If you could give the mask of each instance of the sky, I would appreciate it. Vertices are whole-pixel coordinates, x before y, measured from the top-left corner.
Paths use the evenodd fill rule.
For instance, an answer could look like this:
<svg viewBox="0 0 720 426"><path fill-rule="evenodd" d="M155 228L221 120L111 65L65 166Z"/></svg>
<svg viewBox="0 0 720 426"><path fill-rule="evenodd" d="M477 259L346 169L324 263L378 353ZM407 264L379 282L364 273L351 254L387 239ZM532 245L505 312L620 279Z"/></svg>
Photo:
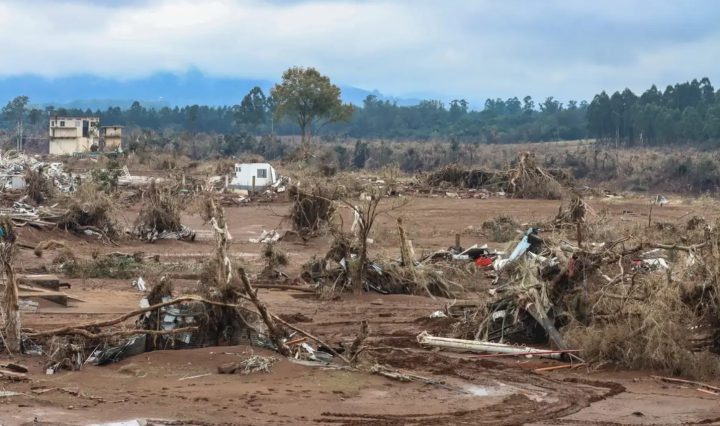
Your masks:
<svg viewBox="0 0 720 426"><path fill-rule="evenodd" d="M450 99L463 98L479 103L486 98L524 97L590 100L599 90L621 90L627 86L638 93L655 83L661 86L707 76L720 86L720 0L610 0L596 1L574 0L371 0L367 1L337 0L168 0L121 0L99 1L73 0L4 0L0 4L0 76L34 74L49 77L89 74L120 79L140 78L159 72L185 72L193 68L211 76L278 80L284 69L295 65L316 67L337 83L380 92L392 96Z"/></svg>

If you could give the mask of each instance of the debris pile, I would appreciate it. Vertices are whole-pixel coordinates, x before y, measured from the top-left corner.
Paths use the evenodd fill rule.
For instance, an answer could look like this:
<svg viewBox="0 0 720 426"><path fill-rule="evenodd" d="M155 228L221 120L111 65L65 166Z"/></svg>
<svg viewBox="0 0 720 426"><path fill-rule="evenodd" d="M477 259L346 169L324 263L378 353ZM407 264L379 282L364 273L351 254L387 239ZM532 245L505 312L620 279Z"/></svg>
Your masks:
<svg viewBox="0 0 720 426"><path fill-rule="evenodd" d="M509 256L495 252L492 265L494 280L488 302L453 306L445 312L458 320L453 337L461 337L466 348L480 347L475 343L494 342L551 346L546 351L566 358L581 357L588 362L613 362L629 368L648 368L696 377L704 377L720 373L720 306L717 302L720 292L720 221L704 235L694 234L676 236L678 243L661 244L648 241L657 229L653 226L640 237L620 236L610 241L595 242L591 226L586 226L584 202L574 199L568 212L555 220L569 222L568 235L579 237L579 244L569 243L561 226L555 233L544 235L536 228L528 229ZM692 218L693 226L701 220Z"/></svg>
<svg viewBox="0 0 720 426"><path fill-rule="evenodd" d="M405 237L405 233L400 221L402 246L400 259L382 259L368 260L364 265L360 265L360 257L361 245L354 235L340 232L335 233L331 247L323 259L315 258L303 265L302 277L305 281L316 284L318 291L323 295L329 296L345 291L356 288L354 281L358 275L355 268L363 267L362 288L366 291L373 291L383 294L413 294L445 297L452 298L471 286L479 271L473 263L468 271L462 264L471 257L467 253L475 255L474 260L482 253L488 254L486 250L475 247L471 250L454 255L451 251L445 250L437 251L417 261L409 244Z"/></svg>
<svg viewBox="0 0 720 426"><path fill-rule="evenodd" d="M453 165L434 172L426 176L424 183L432 187L439 187L446 190L450 188L458 188L466 191L470 189L478 191L483 190L487 192L482 195L487 196L491 192L501 196L507 195L513 198L561 199L566 187L570 186L572 179L568 173L560 169L546 169L537 165L534 154L527 152L519 154L516 164L502 171L466 170ZM446 192L447 196L459 197L458 192Z"/></svg>
<svg viewBox="0 0 720 426"><path fill-rule="evenodd" d="M336 207L333 201L336 197L334 193L318 185L313 187L309 192L303 191L297 186L291 186L288 192L293 204L290 216L293 228L297 232L304 238L315 236L328 227L335 212Z"/></svg>
<svg viewBox="0 0 720 426"><path fill-rule="evenodd" d="M181 223L180 214L182 210L178 197L170 187L160 185L153 180L145 193L143 205L135 224L134 234L139 238L145 241L150 242L163 239L194 240L196 235L194 231Z"/></svg>
<svg viewBox="0 0 720 426"><path fill-rule="evenodd" d="M107 240L112 240L120 236L119 227L115 220L117 208L115 201L105 193L88 184L82 184L72 196L68 196L64 205L68 206L65 214L55 223L60 227L80 233L98 236Z"/></svg>
<svg viewBox="0 0 720 426"><path fill-rule="evenodd" d="M259 372L265 373L269 373L271 368L279 359L271 356L269 357L254 355L242 361L224 364L218 367L218 373L223 374L241 374L246 375Z"/></svg>
<svg viewBox="0 0 720 426"><path fill-rule="evenodd" d="M47 163L40 160L35 156L30 156L12 151L4 153L0 153L0 187L2 191L13 190L22 190L34 183L27 180L28 175L32 178L40 177L48 182L48 186L51 186L60 191L66 193L73 192L76 188L78 183L75 177L63 170L63 164L57 162L51 163ZM33 191L40 189L48 192L48 188L43 185L43 188L29 188Z"/></svg>

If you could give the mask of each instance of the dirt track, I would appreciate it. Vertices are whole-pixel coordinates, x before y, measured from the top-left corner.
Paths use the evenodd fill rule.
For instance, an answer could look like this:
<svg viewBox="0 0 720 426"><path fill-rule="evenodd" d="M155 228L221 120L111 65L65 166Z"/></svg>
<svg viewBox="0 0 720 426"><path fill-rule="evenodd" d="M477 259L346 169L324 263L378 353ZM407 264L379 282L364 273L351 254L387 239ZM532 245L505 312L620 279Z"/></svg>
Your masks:
<svg viewBox="0 0 720 426"><path fill-rule="evenodd" d="M273 312L285 315L302 314L304 322L296 324L332 343L352 340L363 318L369 321L373 345L389 348L368 354L369 359L442 381L444 385L398 382L364 372L308 367L281 360L269 374L217 375L218 365L253 353L272 354L264 350L241 346L151 352L104 367L88 366L81 371L44 376L39 358L26 357L21 361L31 367L32 383L2 383L5 390L18 391L23 395L0 398L0 424L14 425L34 421L67 424L84 424L146 418L186 421L190 424L507 424L635 424L720 423L720 397L688 388L659 384L643 372L588 371L582 367L569 372L535 373L531 369L554 364L538 360L486 361L473 356L425 351L414 344L417 333L443 325L426 317L449 301L416 296L368 294L321 302L312 295L290 291L260 290L260 294ZM555 216L560 202L549 201L421 199L380 218L371 251L396 256L395 216L402 215L417 252L445 248L453 243L455 233L462 233L464 245L488 242L474 231L483 221L503 212L528 223ZM124 279L74 279L68 293L82 300L66 308L44 301L37 313L23 315L23 326L37 329L112 317L136 308L141 295ZM289 208L288 202L226 209L233 239L232 256L241 258L251 272L259 271L259 245L246 242L264 229L288 229L281 217ZM159 255L161 261L199 262L212 252L212 241L140 243L127 241L119 247L103 246L99 242L54 231L51 238L68 240L76 254L89 257L92 252L141 251ZM606 211L618 220L647 222L648 203L644 200L591 201L594 211ZM320 238L306 243L279 243L292 260L287 272L293 277L308 258L326 251L328 240ZM713 218L712 206L697 203L666 206L653 212L654 220L681 221L691 213ZM29 250L22 250L16 268L29 271L41 268L49 256L38 258ZM32 245L51 236L47 233L23 228L20 241ZM194 288L192 280L175 280L176 292ZM203 229L198 217L187 217L187 224ZM136 213L131 209L124 214L129 224Z"/></svg>

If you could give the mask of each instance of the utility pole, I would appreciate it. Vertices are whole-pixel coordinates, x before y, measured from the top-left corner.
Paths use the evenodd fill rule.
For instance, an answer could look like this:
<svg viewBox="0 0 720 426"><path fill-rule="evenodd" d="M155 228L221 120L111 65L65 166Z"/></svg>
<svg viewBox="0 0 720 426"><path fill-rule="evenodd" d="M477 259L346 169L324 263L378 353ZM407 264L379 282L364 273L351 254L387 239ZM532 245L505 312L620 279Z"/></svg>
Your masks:
<svg viewBox="0 0 720 426"><path fill-rule="evenodd" d="M17 123L16 130L17 139L16 148L18 152L22 152L23 148L23 123L21 118Z"/></svg>

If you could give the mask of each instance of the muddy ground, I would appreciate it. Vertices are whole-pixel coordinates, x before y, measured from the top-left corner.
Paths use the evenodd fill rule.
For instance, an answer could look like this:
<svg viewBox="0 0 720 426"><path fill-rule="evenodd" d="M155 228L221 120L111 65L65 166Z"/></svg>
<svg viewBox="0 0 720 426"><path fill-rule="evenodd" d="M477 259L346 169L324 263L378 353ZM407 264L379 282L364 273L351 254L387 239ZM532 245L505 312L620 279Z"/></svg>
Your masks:
<svg viewBox="0 0 720 426"><path fill-rule="evenodd" d="M94 424L151 419L178 424L346 424L350 425L515 424L611 425L622 424L720 424L720 396L685 387L662 383L651 377L652 372L619 371L608 365L539 372L532 370L559 363L536 359L485 359L475 355L423 350L415 343L417 334L446 326L441 320L430 320L428 315L451 301L439 298L381 294L344 295L338 300L319 300L311 294L294 291L260 290L259 294L273 312L298 319L296 325L331 343L353 340L362 319L369 321L371 332L367 342L378 349L365 353L366 365L376 361L433 379L432 383L402 383L363 371L332 367L309 367L282 358L269 373L217 375L217 366L255 354L279 356L263 349L246 346L209 347L178 351L157 351L135 356L107 366L87 366L78 371L44 375L43 358L27 356L15 359L30 368L31 382L0 381L1 390L19 393L0 397L0 425L39 424ZM491 243L478 230L483 221L501 213L530 224L556 215L560 202L488 199L413 198L407 205L381 216L373 236L372 255L398 256L395 218L401 215L418 254L452 246L456 232L461 234L463 245ZM137 308L142 294L131 287L129 279L75 279L67 293L79 299L66 307L42 300L37 312L23 314L23 326L38 329L111 318ZM185 223L202 231L197 242L161 241L151 245L128 239L115 246L58 231L20 230L20 242L30 246L49 238L65 240L79 257L101 253L142 251L157 256L160 263L200 264L213 250L209 229L197 216L186 216ZM247 242L265 229L288 230L290 224L283 218L291 204L282 201L225 209L233 240L231 255L255 274L260 270L260 245ZM592 210L616 221L646 223L649 204L645 198L591 199ZM678 202L671 199L671 204L653 211L654 220L680 223L694 213L714 220L717 210L711 201ZM314 255L323 256L329 244L327 237L306 242L279 242L279 246L290 255L290 265L284 268L290 277L298 276L300 266ZM51 253L39 258L29 249L22 249L15 267L21 272L39 272L51 261ZM174 279L177 293L194 289L194 279ZM489 283L479 282L476 293L468 292L467 299L483 297ZM121 212L126 223L132 223L138 207ZM350 214L344 211L345 226L349 228Z"/></svg>

